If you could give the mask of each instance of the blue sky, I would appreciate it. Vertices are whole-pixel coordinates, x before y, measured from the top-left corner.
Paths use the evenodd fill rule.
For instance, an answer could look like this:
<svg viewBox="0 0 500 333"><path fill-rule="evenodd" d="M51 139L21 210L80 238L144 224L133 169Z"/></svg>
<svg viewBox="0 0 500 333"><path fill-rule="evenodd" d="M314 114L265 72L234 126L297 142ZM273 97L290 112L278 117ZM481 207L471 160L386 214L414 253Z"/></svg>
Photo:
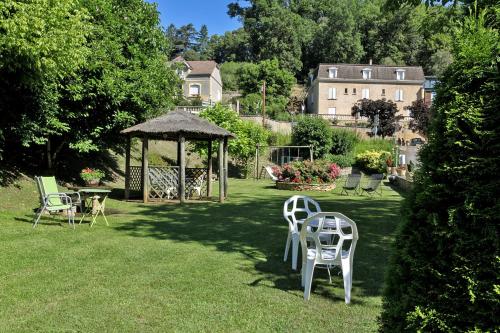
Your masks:
<svg viewBox="0 0 500 333"><path fill-rule="evenodd" d="M226 31L233 30L241 26L240 22L236 19L231 19L227 14L227 5L231 2L235 2L235 0L148 0L148 2L156 2L160 13L162 25L165 27L172 23L178 27L192 22L198 31L202 24L206 24L210 35L215 34L222 34Z"/></svg>

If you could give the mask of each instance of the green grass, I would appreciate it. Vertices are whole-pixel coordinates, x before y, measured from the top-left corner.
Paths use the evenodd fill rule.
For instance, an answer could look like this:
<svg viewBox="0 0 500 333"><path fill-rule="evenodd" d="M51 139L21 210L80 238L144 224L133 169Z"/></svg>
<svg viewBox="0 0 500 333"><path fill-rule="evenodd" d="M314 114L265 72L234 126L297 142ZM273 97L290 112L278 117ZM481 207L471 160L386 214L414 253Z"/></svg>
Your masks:
<svg viewBox="0 0 500 333"><path fill-rule="evenodd" d="M400 195L385 186L383 198L342 197L335 193L304 193L318 200L325 211L341 211L357 222L360 236L354 259L354 279L351 305L344 304L342 277L336 274L330 285L325 270L316 270L311 301L303 301L299 272L291 271L291 263L282 261L287 229L282 216L282 203L295 192L274 190L269 181L231 180L229 198L226 203L154 204L146 205L110 198L107 207L109 228L100 217L92 229L85 223L72 230L63 219L44 218L36 229L31 227L32 210L37 204L37 193L32 181L22 181L19 187L0 190L0 245L0 331L18 332L33 331L131 332L166 331L263 331L372 332L377 330L376 319L380 312L384 275L394 231L399 220Z"/></svg>

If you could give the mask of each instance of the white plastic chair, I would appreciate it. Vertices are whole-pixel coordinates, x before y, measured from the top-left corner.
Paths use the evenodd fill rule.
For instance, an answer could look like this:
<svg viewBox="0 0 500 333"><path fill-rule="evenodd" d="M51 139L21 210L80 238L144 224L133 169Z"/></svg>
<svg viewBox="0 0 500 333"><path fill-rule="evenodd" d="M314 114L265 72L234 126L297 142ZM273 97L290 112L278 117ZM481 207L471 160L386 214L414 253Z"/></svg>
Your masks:
<svg viewBox="0 0 500 333"><path fill-rule="evenodd" d="M274 174L271 166L265 166L265 169L270 177L273 181L278 181L279 179Z"/></svg>
<svg viewBox="0 0 500 333"><path fill-rule="evenodd" d="M286 263L290 246L292 242L292 269L296 271L300 236L299 224L302 224L305 219L321 211L321 209L318 203L309 197L301 195L295 195L290 198L284 203L283 210L283 215L289 226L288 236L287 238L284 256L284 260Z"/></svg>
<svg viewBox="0 0 500 333"><path fill-rule="evenodd" d="M191 198L195 192L201 200L202 195L202 191L203 183L205 178L204 175L200 175L194 180L193 184L189 187L188 192L188 197Z"/></svg>
<svg viewBox="0 0 500 333"><path fill-rule="evenodd" d="M306 219L300 233L300 239L302 250L302 285L304 288L304 299L309 301L315 265L323 265L329 268L332 266L340 266L343 276L345 296L345 303L349 305L351 298L353 263L353 258L356 245L358 238L358 232L355 222L344 215L336 212L320 212ZM308 228L314 220L315 228ZM329 239L325 241L325 235L329 235ZM329 221L335 220L334 226ZM350 229L350 232L346 232L346 229Z"/></svg>

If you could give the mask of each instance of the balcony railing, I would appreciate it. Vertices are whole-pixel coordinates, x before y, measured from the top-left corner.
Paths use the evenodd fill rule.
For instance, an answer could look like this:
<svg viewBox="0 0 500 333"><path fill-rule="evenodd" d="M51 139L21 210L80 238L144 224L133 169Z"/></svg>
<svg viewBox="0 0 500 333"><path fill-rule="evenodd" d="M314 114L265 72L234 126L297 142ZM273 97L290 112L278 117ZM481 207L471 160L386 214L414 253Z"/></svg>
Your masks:
<svg viewBox="0 0 500 333"><path fill-rule="evenodd" d="M175 106L174 110L177 111L185 111L189 112L193 114L198 114L206 108L206 106Z"/></svg>
<svg viewBox="0 0 500 333"><path fill-rule="evenodd" d="M307 114L307 116L314 117L319 117L328 120L335 121L345 121L354 122L356 121L356 117L349 115L341 115L321 114ZM412 118L413 117L407 116L403 116L402 122L409 122ZM368 121L368 117L358 117L357 120L359 122L364 122Z"/></svg>
<svg viewBox="0 0 500 333"><path fill-rule="evenodd" d="M212 106L216 104L212 102L203 102L201 106L175 106L173 110L178 111L185 111L189 112L193 114L198 114L205 109L210 106ZM232 105L225 105L223 106L229 107L234 110L234 106Z"/></svg>

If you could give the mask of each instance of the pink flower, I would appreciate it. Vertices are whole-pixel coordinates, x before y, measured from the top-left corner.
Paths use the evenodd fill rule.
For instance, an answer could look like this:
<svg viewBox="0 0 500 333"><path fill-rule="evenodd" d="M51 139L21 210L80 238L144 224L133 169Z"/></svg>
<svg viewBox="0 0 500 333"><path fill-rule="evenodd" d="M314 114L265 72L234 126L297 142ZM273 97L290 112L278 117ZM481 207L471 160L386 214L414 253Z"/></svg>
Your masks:
<svg viewBox="0 0 500 333"><path fill-rule="evenodd" d="M332 163L329 167L329 177L333 180L334 180L339 176L341 171L339 166L335 163Z"/></svg>
<svg viewBox="0 0 500 333"><path fill-rule="evenodd" d="M280 167L278 166L273 166L272 168L272 172L276 177L280 178L282 175L282 171Z"/></svg>

